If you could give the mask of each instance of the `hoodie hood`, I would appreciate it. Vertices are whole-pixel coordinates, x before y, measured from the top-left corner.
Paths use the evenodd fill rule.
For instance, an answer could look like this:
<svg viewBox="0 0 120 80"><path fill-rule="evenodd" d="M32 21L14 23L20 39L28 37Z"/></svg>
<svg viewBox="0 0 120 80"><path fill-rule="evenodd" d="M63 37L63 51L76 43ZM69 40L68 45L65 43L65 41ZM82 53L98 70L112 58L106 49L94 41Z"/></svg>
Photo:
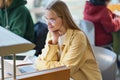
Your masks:
<svg viewBox="0 0 120 80"><path fill-rule="evenodd" d="M91 4L88 0L85 5L84 14L85 15L90 18L93 18L93 16L95 20L96 19L98 18L99 20L99 15L102 14L103 14L103 13L107 7L105 6L107 5L96 5L98 6ZM95 19L95 17L96 17L96 18Z"/></svg>
<svg viewBox="0 0 120 80"><path fill-rule="evenodd" d="M7 9L10 10L22 5L24 5L28 2L25 0L13 0L11 4Z"/></svg>
<svg viewBox="0 0 120 80"><path fill-rule="evenodd" d="M28 3L27 2L26 0L13 0L10 6L8 7L7 8L7 13L9 14L8 18L9 20L10 15L11 15L15 14L14 15L19 11L16 11L24 8L20 8L23 6ZM4 26L5 28L6 20L6 13L4 12L6 12L4 8L2 9L0 9L0 20L3 20L1 21L0 21L0 25ZM17 8L17 9L16 10L16 8Z"/></svg>

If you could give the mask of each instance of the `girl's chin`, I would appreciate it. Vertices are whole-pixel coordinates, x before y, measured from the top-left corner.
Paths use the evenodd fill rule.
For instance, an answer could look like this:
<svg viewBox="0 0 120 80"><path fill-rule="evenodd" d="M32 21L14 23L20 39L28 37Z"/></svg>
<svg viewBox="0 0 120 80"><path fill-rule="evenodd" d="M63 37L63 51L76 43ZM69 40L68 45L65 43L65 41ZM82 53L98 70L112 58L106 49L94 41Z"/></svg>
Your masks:
<svg viewBox="0 0 120 80"><path fill-rule="evenodd" d="M50 31L52 31L53 32L58 30L48 29Z"/></svg>

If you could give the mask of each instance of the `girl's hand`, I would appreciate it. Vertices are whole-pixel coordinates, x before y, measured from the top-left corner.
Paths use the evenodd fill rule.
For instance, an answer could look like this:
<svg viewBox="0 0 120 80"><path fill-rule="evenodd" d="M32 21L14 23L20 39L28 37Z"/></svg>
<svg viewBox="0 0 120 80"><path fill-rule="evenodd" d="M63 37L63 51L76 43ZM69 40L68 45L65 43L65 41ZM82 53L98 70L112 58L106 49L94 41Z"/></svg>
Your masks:
<svg viewBox="0 0 120 80"><path fill-rule="evenodd" d="M58 31L51 31L53 37L52 38L52 44L57 44L58 42L58 40L59 36L60 36Z"/></svg>

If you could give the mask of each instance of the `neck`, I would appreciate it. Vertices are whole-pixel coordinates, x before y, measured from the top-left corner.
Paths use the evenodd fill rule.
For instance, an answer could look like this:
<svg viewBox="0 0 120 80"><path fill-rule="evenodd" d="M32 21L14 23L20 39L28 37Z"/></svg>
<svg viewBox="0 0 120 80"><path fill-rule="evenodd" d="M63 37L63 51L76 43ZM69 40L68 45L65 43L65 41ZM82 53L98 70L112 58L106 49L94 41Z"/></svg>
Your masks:
<svg viewBox="0 0 120 80"><path fill-rule="evenodd" d="M61 28L59 31L60 36L64 35L67 31L67 30L64 26L62 27Z"/></svg>

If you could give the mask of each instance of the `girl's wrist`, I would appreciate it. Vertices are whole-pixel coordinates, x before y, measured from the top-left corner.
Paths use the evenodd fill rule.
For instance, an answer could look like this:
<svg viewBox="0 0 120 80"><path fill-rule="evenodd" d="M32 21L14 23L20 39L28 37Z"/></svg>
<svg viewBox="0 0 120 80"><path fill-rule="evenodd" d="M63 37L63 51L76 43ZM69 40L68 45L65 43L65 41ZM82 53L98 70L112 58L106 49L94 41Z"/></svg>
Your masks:
<svg viewBox="0 0 120 80"><path fill-rule="evenodd" d="M58 45L58 41L56 41L52 40L52 44L56 45L57 43Z"/></svg>
<svg viewBox="0 0 120 80"><path fill-rule="evenodd" d="M58 44L59 43L52 40L51 40L47 43L54 45Z"/></svg>

